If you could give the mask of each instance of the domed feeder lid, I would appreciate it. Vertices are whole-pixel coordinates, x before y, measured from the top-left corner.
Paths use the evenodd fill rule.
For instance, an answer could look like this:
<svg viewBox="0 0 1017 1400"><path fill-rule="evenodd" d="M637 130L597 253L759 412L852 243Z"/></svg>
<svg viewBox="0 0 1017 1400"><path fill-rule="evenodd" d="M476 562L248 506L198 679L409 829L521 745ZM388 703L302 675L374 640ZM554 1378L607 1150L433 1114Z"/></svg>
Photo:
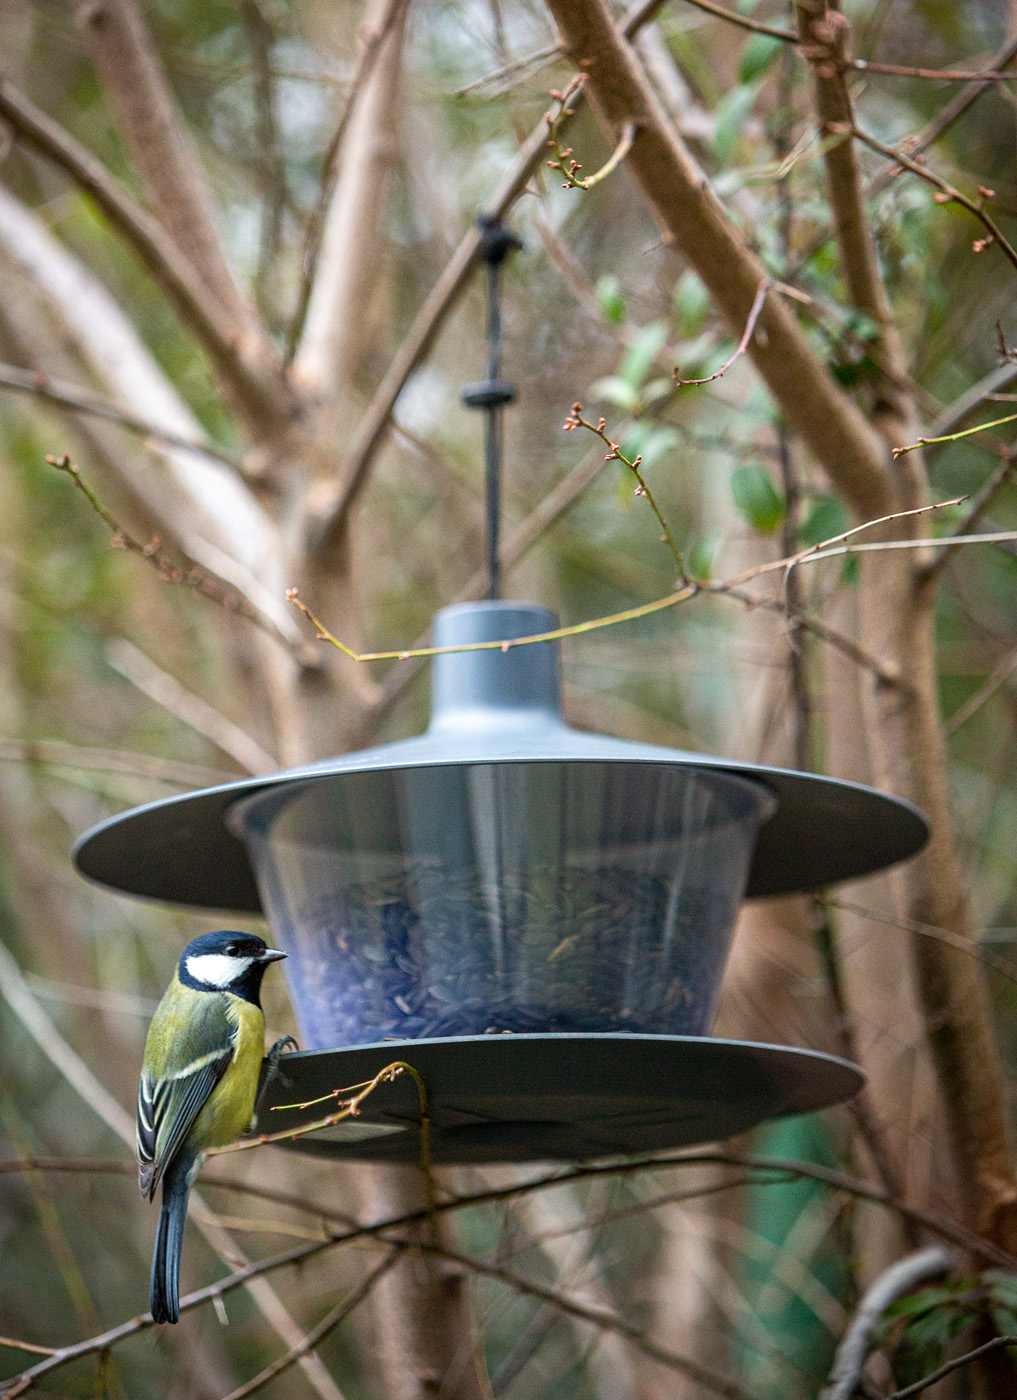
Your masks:
<svg viewBox="0 0 1017 1400"><path fill-rule="evenodd" d="M477 646L486 649L447 652L434 658L432 676L432 721L424 734L266 776L260 776L155 801L110 818L87 831L77 843L73 857L83 876L122 892L184 906L242 913L263 912L246 845L226 820L237 799L289 785L335 779L347 774L454 765L560 763L663 765L738 775L764 784L776 798L776 809L759 831L745 897L803 892L875 872L915 854L929 834L923 815L910 803L861 785L819 775L742 762L577 731L565 723L561 711L557 641L501 647L500 643L553 631L558 621L545 608L495 601L444 608L435 618L435 647Z"/></svg>

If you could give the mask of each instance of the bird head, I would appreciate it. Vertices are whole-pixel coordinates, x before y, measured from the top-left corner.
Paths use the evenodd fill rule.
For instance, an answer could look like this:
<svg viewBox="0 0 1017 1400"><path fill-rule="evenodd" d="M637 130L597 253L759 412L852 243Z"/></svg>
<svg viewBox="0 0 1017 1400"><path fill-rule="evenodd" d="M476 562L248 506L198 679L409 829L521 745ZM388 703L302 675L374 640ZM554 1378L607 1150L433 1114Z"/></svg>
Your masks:
<svg viewBox="0 0 1017 1400"><path fill-rule="evenodd" d="M178 967L178 977L183 984L204 991L228 991L257 1004L263 975L268 965L287 956L281 951L270 948L256 935L230 930L221 930L201 935L187 944L181 955Z"/></svg>

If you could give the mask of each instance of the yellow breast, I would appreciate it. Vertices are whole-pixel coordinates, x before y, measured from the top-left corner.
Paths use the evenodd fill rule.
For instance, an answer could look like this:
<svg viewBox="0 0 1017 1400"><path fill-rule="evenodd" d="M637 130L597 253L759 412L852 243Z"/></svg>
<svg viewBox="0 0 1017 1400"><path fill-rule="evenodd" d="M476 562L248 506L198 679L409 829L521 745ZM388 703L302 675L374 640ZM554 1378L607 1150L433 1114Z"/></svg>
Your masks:
<svg viewBox="0 0 1017 1400"><path fill-rule="evenodd" d="M230 1065L198 1115L191 1138L205 1147L220 1146L235 1140L250 1127L253 1116L260 1068L264 1053L264 1018L260 1008L226 991L227 1013L236 1028L235 1052Z"/></svg>

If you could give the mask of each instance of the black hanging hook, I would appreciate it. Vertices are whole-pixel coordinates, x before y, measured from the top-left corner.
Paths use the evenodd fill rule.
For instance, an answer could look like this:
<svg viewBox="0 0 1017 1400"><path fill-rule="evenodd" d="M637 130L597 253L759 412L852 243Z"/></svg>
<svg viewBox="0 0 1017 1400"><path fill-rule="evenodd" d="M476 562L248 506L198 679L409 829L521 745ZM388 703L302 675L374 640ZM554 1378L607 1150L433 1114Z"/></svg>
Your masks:
<svg viewBox="0 0 1017 1400"><path fill-rule="evenodd" d="M500 221L481 214L478 218L480 233L480 256L487 266L488 294L488 374L486 379L466 386L460 395L465 406L486 411L485 440L486 474L486 548L488 581L487 598L494 600L500 596L500 569L499 560L501 476L503 446L502 410L516 398L516 386L500 378L502 338L500 294L500 269L512 251L523 248L522 241Z"/></svg>

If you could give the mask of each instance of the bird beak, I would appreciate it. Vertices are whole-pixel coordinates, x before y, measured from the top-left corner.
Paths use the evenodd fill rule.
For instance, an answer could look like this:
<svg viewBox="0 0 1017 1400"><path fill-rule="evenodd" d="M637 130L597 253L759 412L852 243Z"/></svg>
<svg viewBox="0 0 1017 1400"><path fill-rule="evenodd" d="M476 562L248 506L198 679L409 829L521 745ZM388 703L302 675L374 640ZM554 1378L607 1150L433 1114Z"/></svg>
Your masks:
<svg viewBox="0 0 1017 1400"><path fill-rule="evenodd" d="M258 961L262 963L271 963L285 958L289 955L282 951L270 948L266 948L266 950L259 956Z"/></svg>

